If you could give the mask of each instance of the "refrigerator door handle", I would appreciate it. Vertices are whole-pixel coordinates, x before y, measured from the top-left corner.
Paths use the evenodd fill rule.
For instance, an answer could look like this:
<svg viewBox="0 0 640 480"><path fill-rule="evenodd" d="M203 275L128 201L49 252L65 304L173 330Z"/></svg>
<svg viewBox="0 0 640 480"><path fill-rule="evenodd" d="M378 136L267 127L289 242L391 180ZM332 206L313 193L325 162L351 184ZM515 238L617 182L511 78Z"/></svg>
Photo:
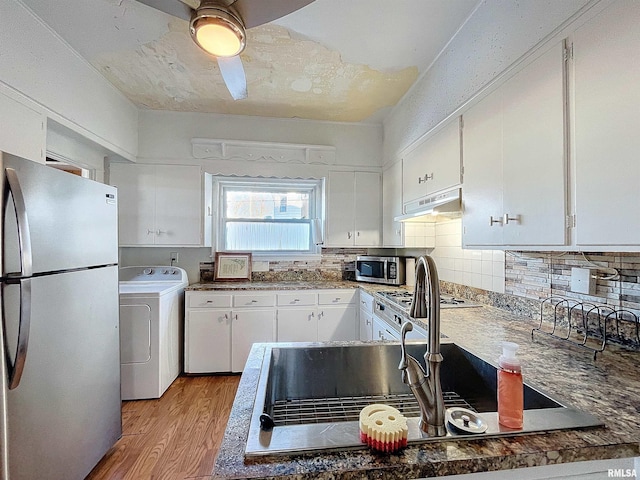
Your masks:
<svg viewBox="0 0 640 480"><path fill-rule="evenodd" d="M7 339L5 335L5 354L8 370L8 389L14 389L19 385L26 359L29 337L31 314L31 277L33 267L29 226L24 197L16 171L11 168L6 168L5 172L8 185L8 190L12 193L14 208L16 216L21 268L19 279L13 280L8 277L6 284L19 283L20 289L20 299L18 336L15 360L10 359L6 343ZM2 311L3 323L5 318L4 303L3 301ZM3 214L7 210L3 208Z"/></svg>

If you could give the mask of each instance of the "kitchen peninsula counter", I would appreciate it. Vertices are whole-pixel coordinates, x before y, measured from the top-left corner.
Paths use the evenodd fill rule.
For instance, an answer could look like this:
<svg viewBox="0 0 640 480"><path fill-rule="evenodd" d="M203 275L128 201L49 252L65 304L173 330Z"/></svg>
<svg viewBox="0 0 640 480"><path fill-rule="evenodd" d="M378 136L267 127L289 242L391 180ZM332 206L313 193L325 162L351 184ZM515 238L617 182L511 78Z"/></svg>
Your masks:
<svg viewBox="0 0 640 480"><path fill-rule="evenodd" d="M559 431L510 437L464 440L454 439L408 446L396 454L376 453L366 448L334 452L284 455L245 459L244 453L265 344L254 345L242 377L213 473L213 479L263 478L284 479L346 479L367 478L396 479L419 478L584 461L640 456L640 353L627 351L615 345L609 345L594 362L591 352L539 335L531 340L531 329L538 323L493 307L441 310L442 331L453 340L483 358L496 359L500 353L500 342L505 339L521 344L518 354L522 361L525 380L575 407L592 413L604 422L606 426L570 431Z"/></svg>

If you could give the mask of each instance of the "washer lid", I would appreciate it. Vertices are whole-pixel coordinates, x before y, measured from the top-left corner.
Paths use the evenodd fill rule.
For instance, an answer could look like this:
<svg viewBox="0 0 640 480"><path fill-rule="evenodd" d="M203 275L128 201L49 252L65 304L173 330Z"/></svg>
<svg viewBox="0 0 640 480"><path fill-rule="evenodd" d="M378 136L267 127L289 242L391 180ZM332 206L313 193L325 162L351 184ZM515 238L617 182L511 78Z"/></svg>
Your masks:
<svg viewBox="0 0 640 480"><path fill-rule="evenodd" d="M188 285L186 282L179 282L175 283L171 282L119 282L119 291L120 295L125 295L129 296L136 295L145 296L158 295L162 295L183 289Z"/></svg>

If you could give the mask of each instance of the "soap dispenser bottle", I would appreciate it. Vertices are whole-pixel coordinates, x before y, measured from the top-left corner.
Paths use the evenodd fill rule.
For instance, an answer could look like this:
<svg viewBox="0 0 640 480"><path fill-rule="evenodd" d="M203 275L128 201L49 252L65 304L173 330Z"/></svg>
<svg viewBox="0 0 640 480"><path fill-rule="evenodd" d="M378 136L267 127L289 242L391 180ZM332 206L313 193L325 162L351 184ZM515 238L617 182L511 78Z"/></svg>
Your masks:
<svg viewBox="0 0 640 480"><path fill-rule="evenodd" d="M523 383L520 360L515 356L519 345L512 342L502 342L503 353L499 358L499 366L497 382L497 388L498 420L500 424L508 428L519 429L523 428Z"/></svg>

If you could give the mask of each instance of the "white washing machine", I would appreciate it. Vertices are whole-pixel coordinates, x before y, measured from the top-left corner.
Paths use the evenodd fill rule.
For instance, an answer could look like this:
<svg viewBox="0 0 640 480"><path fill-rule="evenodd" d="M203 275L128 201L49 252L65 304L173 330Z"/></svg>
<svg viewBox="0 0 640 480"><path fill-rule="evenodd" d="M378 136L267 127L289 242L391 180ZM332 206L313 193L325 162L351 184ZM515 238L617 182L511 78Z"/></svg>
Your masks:
<svg viewBox="0 0 640 480"><path fill-rule="evenodd" d="M160 398L180 372L180 351L184 306L184 288L189 285L186 271L178 267L156 266L145 267L124 267L119 270L121 385L121 400L130 400Z"/></svg>

